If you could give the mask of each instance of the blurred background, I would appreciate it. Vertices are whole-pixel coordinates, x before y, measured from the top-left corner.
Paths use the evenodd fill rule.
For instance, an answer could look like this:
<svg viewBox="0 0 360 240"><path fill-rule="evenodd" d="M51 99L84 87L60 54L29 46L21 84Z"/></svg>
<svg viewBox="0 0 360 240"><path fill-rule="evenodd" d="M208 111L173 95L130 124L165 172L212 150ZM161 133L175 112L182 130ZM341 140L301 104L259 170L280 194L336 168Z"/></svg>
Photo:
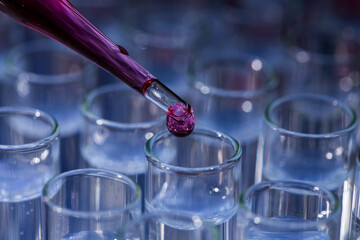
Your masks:
<svg viewBox="0 0 360 240"><path fill-rule="evenodd" d="M335 107L340 99L360 113L360 1L354 0L164 0L71 0L72 4L101 31L117 44L124 47L131 56L167 86L193 106L197 127L206 127L229 134L240 142L242 150L240 192L255 184L257 151L264 111L270 102L282 96L295 93L321 93L338 99L328 106ZM127 87L123 88L122 83L87 60L58 43L20 25L0 13L0 106L25 106L39 109L53 116L59 122L61 138L60 161L61 172L86 167L103 168L123 173L132 178L144 191L145 185L146 160L143 152L146 141L165 127L165 114L134 91ZM351 178L355 155L360 141L346 141L333 155L330 151L320 152L324 164L315 169L316 175L325 167L334 167L346 171L342 180L328 170L330 178L337 183L330 190L335 192L343 186L345 178ZM295 114L287 116L296 127L302 116L311 120L298 128L309 128L309 132L332 128L331 122L321 121L328 109L311 105L296 105ZM348 120L351 110L344 114L334 113L336 123L357 122ZM285 151L278 151L276 147L281 138L268 147L281 155L292 151L290 144L282 146ZM345 156L341 166L328 164L328 160L348 154L351 161ZM164 154L170 159L181 158L183 152L169 151ZM307 177L312 172L300 170L295 166L292 170ZM344 206L350 207L351 197L343 197ZM313 162L309 156L299 158L301 163L310 158L308 166L312 167ZM196 143L188 151L202 148ZM11 183L11 178L3 178L0 182ZM292 109L285 107L279 116ZM319 146L308 144L317 151ZM0 167L0 172L6 172L7 168ZM344 221L345 230L350 223ZM30 134L39 130L29 129ZM4 228L0 234L8 234ZM333 146L327 143L323 146ZM8 221L4 216L3 222ZM142 202L144 208L144 196Z"/></svg>
<svg viewBox="0 0 360 240"><path fill-rule="evenodd" d="M256 152L263 112L269 102L285 94L310 92L326 94L346 102L358 112L360 108L359 78L360 62L360 3L355 0L297 0L241 0L152 1L126 0L72 0L72 4L101 31L116 43L124 47L135 60L141 64L167 86L193 106L198 126L213 128L234 136L242 145L244 159L242 168L243 188L251 186L254 182ZM16 23L5 15L0 14L0 106L11 106L18 105L38 108L53 115L60 122L61 136L61 171L81 168L85 153L81 154L80 145L86 148L86 138L101 147L109 143L104 142L108 137L103 129L89 135L84 134L84 118L81 112L82 102L90 92L105 85L121 82L62 45ZM139 100L124 100L119 113L112 107L105 112L97 103L94 115L117 122L138 123L151 116L160 118L163 114L154 108L145 106L150 111L144 119ZM135 152L141 152L145 142L158 130L142 133ZM114 164L97 167L112 168ZM104 102L113 101L117 98L110 98ZM129 139L125 136L120 142Z"/></svg>
<svg viewBox="0 0 360 240"><path fill-rule="evenodd" d="M220 57L225 54L229 56L248 55L259 56L271 66L280 82L279 89L281 94L298 91L308 91L339 94L356 106L359 100L353 92L359 83L357 78L359 46L359 13L360 3L354 0L336 1L317 0L313 1L303 0L296 1L284 0L238 0L154 1L100 0L87 1L83 0L73 0L72 3L98 28L118 44L125 47L131 56L177 93L194 84L189 79L199 65L211 58ZM27 29L1 14L0 19L0 50L1 68L9 68L6 55L19 44L43 38L42 35ZM86 79L87 92L99 85L117 81L102 71L96 71L92 79ZM7 69L1 69L1 73L6 73Z"/></svg>

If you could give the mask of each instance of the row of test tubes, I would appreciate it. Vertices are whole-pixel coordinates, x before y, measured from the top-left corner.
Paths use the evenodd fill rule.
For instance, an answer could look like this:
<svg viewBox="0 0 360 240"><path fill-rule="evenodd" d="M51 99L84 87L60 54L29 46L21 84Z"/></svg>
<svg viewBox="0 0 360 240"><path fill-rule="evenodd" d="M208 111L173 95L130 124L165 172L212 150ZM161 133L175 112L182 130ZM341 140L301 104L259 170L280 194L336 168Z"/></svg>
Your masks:
<svg viewBox="0 0 360 240"><path fill-rule="evenodd" d="M360 162L358 158L359 132L357 127L360 97L359 87L360 47L358 4L350 1L300 1L272 0L155 2L102 0L104 1L84 1L73 2L90 21L113 40L126 48L132 57L156 76L166 85L193 106L197 126L190 136L178 139L166 131L164 112L130 88L70 50L55 42L16 24L3 15L0 19L0 240L61 240L70 239L104 240L200 239L209 240L276 239L360 239Z"/></svg>

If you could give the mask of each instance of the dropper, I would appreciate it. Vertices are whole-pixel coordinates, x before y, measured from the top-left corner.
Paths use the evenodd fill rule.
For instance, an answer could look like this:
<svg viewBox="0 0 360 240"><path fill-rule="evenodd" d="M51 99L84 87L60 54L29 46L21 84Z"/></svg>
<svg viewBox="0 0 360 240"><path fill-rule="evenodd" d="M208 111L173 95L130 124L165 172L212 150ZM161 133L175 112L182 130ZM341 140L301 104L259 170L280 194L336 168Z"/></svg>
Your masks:
<svg viewBox="0 0 360 240"><path fill-rule="evenodd" d="M133 59L129 55L126 49L114 43L85 18L71 3L66 0L0 0L0 10L21 24L26 26L60 42L77 52L112 74L137 91L150 101L159 107L167 113L167 126L170 132L176 136L186 136L191 133L195 126L195 122L192 107L185 101L164 85L155 77Z"/></svg>
<svg viewBox="0 0 360 240"><path fill-rule="evenodd" d="M152 79L144 85L144 96L149 100L165 111L167 112L166 123L168 130L174 135L178 137L183 137L189 135L193 130L195 125L195 121L192 107L168 88L156 79Z"/></svg>

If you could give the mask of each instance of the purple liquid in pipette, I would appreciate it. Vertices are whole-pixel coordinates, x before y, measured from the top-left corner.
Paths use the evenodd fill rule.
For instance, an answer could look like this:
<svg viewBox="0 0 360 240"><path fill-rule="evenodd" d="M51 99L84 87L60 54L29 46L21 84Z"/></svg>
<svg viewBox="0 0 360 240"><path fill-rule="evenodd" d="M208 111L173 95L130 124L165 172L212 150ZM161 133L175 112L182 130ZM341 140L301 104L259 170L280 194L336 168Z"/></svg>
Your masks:
<svg viewBox="0 0 360 240"><path fill-rule="evenodd" d="M70 3L66 0L0 0L0 10L22 24L62 43L85 57L115 76L140 93L145 95L150 81L159 80L130 57L126 49L114 43L94 26ZM190 129L194 128L195 121L190 119L194 118L190 110L183 116L175 116L173 112L184 111L183 106L191 106L183 103L169 105L167 119L170 119L171 124L167 124L170 132L177 136L185 136L191 133ZM185 127L184 124L190 125Z"/></svg>

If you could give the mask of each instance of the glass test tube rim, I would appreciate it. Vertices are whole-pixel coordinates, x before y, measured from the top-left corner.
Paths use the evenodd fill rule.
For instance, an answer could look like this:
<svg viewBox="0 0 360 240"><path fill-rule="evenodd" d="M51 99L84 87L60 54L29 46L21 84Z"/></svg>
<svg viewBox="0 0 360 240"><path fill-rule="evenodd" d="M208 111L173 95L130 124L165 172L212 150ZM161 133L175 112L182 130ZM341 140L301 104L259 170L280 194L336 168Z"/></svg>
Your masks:
<svg viewBox="0 0 360 240"><path fill-rule="evenodd" d="M343 135L348 134L355 130L357 126L358 122L356 112L349 106L343 102L335 98L330 96L312 93L302 93L300 94L291 94L277 99L269 104L266 108L264 112L264 120L265 124L273 130L280 133L280 134L295 137L310 138L314 139L331 138L336 138ZM283 103L294 100L300 100L298 99L314 100L318 100L340 107L347 112L351 118L351 120L348 125L341 130L336 131L332 132L315 134L309 133L304 133L292 131L281 127L276 124L273 120L270 115L270 113L273 109L277 107Z"/></svg>
<svg viewBox="0 0 360 240"><path fill-rule="evenodd" d="M202 83L200 88L204 86L208 88L208 95L212 95L227 98L255 98L260 96L268 92L275 91L279 84L279 80L273 68L265 60L260 57L253 55L242 53L235 57L222 57L221 55L215 59L206 60L198 66L194 66L195 70L195 74L190 74L190 80L193 86L194 84L195 88L200 89L195 84L198 83ZM265 80L263 85L260 88L252 90L230 90L224 89L210 85L204 82L197 76L199 72L203 72L213 65L219 65L219 63L229 63L232 65L236 65L243 66L244 63L250 63L250 67L253 60L259 60L262 64L262 68L258 71L263 71L265 74L267 79Z"/></svg>
<svg viewBox="0 0 360 240"><path fill-rule="evenodd" d="M104 169L85 168L83 169L78 169L65 172L58 175L50 179L44 186L42 190L41 198L43 203L53 211L70 217L83 218L92 218L96 219L104 217L110 217L115 216L124 212L134 210L141 205L141 198L142 192L139 186L132 180L124 174ZM77 176L75 175L97 176L119 181L124 182L128 184L135 190L135 196L132 202L128 204L124 207L98 211L89 211L87 212L74 210L60 206L52 201L48 194L48 189L52 183L59 181L65 182L67 177Z"/></svg>
<svg viewBox="0 0 360 240"><path fill-rule="evenodd" d="M246 190L241 193L239 200L239 211L244 214L248 218L252 219L254 224L260 224L267 227L274 228L278 228L284 226L284 228L295 230L300 230L306 228L313 228L321 224L331 221L336 221L340 214L341 207L340 202L337 196L327 189L323 187L315 185L310 182L303 181L289 180L281 181L283 180L277 180L275 181L267 181L256 184L251 186ZM269 188L279 184L283 186L295 184L294 185L298 186L307 187L318 191L325 192L330 198L333 204L334 208L331 212L327 218L321 218L316 221L304 222L292 222L274 219L261 216L251 212L251 210L246 202L247 193L248 194L256 190L268 187Z"/></svg>
<svg viewBox="0 0 360 240"><path fill-rule="evenodd" d="M197 135L201 135L211 137L221 138L231 145L234 149L234 154L228 159L222 163L217 165L210 166L204 167L182 167L164 163L152 152L152 146L160 139L166 136L176 138L178 137L173 136L169 131L165 130L157 133L146 142L144 150L147 160L159 168L163 171L178 174L194 176L207 175L212 175L217 174L222 171L233 168L237 164L241 164L242 158L242 149L240 144L237 140L230 136L224 133L215 130L204 128L195 128L189 137Z"/></svg>
<svg viewBox="0 0 360 240"><path fill-rule="evenodd" d="M119 122L106 119L96 115L91 110L91 102L102 94L119 91L126 92L134 91L127 86L123 85L119 83L114 83L99 87L93 90L85 97L81 107L81 110L86 119L99 126L103 126L108 128L129 130L134 129L141 129L145 130L150 128L155 125L159 125L163 122L165 127L165 122L163 116L160 116L154 120L136 123L131 123ZM135 91L134 94L138 94Z"/></svg>
<svg viewBox="0 0 360 240"><path fill-rule="evenodd" d="M18 106L13 106L9 107L0 107L0 117L4 114L12 114L17 115L28 116L36 119L41 118L52 125L53 129L49 134L49 135L38 140L30 143L11 145L6 145L0 144L0 152L12 152L16 153L23 152L31 152L36 151L40 149L45 148L52 144L54 141L59 140L60 134L60 128L58 122L51 115L44 112L40 110L34 108Z"/></svg>
<svg viewBox="0 0 360 240"><path fill-rule="evenodd" d="M30 41L19 44L13 48L7 53L5 57L5 61L6 69L5 74L9 76L16 76L23 73L27 75L26 81L36 83L51 85L74 82L81 80L80 76L86 71L90 70L93 75L97 68L92 66L90 61L88 61L78 54L65 47L59 43L53 40L49 39L38 39ZM38 52L60 52L68 54L74 57L78 60L83 64L82 68L72 72L66 73L45 74L41 73L31 72L23 69L13 64L17 62L16 59L20 57L28 54L32 54ZM51 81L48 81L50 77Z"/></svg>

